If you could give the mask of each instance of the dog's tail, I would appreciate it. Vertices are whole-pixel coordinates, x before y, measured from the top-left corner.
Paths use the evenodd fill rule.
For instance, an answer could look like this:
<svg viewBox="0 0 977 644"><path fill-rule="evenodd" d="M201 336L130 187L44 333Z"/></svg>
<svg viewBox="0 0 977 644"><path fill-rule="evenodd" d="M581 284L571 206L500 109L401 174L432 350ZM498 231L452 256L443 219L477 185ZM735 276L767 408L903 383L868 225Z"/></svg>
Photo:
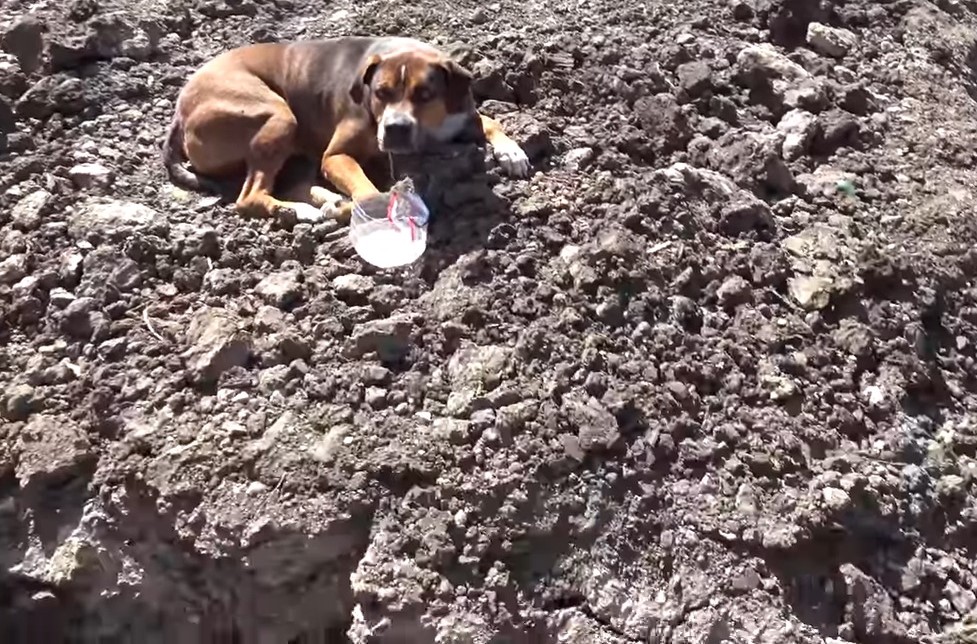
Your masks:
<svg viewBox="0 0 977 644"><path fill-rule="evenodd" d="M182 121L178 113L174 115L161 146L161 157L170 179L175 185L190 190L215 193L220 192L220 186L215 182L200 176L188 168L184 164L187 160L183 146L183 138L184 134Z"/></svg>

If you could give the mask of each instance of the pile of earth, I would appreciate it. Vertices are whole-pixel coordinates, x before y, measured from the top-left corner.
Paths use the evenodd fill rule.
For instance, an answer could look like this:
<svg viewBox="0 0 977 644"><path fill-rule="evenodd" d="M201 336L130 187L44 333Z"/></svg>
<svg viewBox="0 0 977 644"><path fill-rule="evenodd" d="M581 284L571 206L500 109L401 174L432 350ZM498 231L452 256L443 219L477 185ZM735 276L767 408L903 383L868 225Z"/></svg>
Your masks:
<svg viewBox="0 0 977 644"><path fill-rule="evenodd" d="M0 635L3 642L293 642L476 643L965 642L977 638L977 172L977 4L969 0L595 0L416 2L277 0L7 0L0 8ZM410 268L378 272L357 259L340 224L242 220L223 201L172 187L157 158L180 85L197 65L236 44L344 34L404 34L438 43L475 72L478 101L522 143L535 164L530 180L504 178L481 149L447 165L428 252Z"/></svg>

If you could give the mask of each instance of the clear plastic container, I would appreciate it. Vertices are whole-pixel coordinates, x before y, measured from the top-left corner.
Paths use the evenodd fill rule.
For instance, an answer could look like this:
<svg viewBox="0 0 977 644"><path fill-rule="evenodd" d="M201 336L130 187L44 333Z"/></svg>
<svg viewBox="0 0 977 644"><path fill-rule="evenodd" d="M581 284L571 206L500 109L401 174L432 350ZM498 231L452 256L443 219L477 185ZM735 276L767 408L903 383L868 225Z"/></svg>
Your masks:
<svg viewBox="0 0 977 644"><path fill-rule="evenodd" d="M422 200L412 189L395 186L391 191L360 202L355 202L351 217L349 234L352 245L359 256L365 261L379 268L390 268L407 265L417 260L426 249L429 210Z"/></svg>

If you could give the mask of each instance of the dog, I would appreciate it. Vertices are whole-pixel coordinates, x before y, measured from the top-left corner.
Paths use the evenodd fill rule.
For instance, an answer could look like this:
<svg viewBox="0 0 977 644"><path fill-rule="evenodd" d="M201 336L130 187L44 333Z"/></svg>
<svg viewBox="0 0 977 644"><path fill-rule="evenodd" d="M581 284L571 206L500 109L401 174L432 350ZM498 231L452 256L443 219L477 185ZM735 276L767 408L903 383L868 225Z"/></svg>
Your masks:
<svg viewBox="0 0 977 644"><path fill-rule="evenodd" d="M347 37L299 42L253 44L226 51L195 70L179 93L172 121L162 145L163 161L172 183L198 191L215 190L215 180L245 171L245 179L234 208L244 216L269 217L291 208L301 221L318 221L329 207L333 216L348 218L351 204L329 190L314 185L305 200L283 201L272 195L276 178L288 159L299 155L314 159L323 178L351 200L364 200L380 192L362 168L387 154L419 153L433 144L450 142L466 131L491 147L493 155L507 175L527 177L531 166L524 150L504 132L498 121L477 112L471 89L472 74L433 46L409 37Z"/></svg>

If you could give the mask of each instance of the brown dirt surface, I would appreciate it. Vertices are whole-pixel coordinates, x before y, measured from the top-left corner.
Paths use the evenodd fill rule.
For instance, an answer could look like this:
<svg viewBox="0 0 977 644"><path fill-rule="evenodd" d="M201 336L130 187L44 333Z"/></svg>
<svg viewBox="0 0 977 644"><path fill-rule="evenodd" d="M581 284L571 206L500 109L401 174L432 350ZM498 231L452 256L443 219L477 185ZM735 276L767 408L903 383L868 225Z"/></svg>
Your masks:
<svg viewBox="0 0 977 644"><path fill-rule="evenodd" d="M977 4L971 0L548 0L379 2L375 0L5 0L0 15L0 642L470 644L958 643L977 640ZM227 202L172 187L157 156L178 90L194 68L232 45L345 34L409 34L441 45L477 74L476 97L527 149L535 170L526 181L503 176L482 150L431 166L436 206L428 252L411 268L378 272L358 260L339 224L254 221L236 217Z"/></svg>

